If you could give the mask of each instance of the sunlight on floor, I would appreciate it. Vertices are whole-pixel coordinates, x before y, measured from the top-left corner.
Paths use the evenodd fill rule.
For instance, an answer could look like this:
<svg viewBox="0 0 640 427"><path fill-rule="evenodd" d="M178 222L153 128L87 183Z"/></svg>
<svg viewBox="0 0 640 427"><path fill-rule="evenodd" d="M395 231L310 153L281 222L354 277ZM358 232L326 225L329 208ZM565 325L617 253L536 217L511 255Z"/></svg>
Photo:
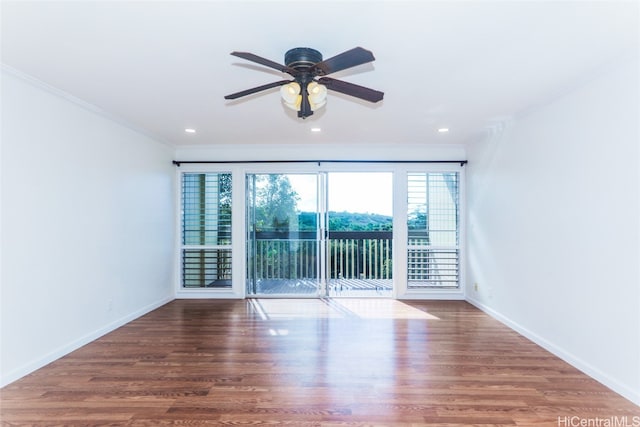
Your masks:
<svg viewBox="0 0 640 427"><path fill-rule="evenodd" d="M264 320L283 319L306 318L338 318L345 317L343 314L333 309L319 299L253 299L249 300L251 306L258 315Z"/></svg>
<svg viewBox="0 0 640 427"><path fill-rule="evenodd" d="M364 299L354 298L343 299L250 299L249 303L253 311L264 320L312 318L349 318L372 319L413 319L440 320L435 316L398 300L368 298Z"/></svg>
<svg viewBox="0 0 640 427"><path fill-rule="evenodd" d="M334 299L330 300L332 305L337 305L347 310L357 317L371 319L418 319L439 320L437 317L400 301L388 299L376 299L369 298L365 299Z"/></svg>

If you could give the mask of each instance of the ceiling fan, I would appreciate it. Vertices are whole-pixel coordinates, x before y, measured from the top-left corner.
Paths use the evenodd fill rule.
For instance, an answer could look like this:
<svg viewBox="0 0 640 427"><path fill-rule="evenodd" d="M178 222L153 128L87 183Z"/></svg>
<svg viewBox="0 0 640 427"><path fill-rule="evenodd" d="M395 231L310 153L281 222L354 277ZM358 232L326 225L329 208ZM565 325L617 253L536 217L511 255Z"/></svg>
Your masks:
<svg viewBox="0 0 640 427"><path fill-rule="evenodd" d="M326 93L328 89L348 95L374 103L383 99L383 92L324 76L349 68L374 61L373 53L359 46L323 61L321 52L314 49L303 47L298 47L287 51L284 58L286 66L248 52L231 51L232 55L272 68L292 76L294 80L283 80L267 84L231 94L223 98L230 100L235 99L272 88L281 87L281 95L286 106L298 111L298 117L305 118L313 114L313 110L323 106L326 102Z"/></svg>

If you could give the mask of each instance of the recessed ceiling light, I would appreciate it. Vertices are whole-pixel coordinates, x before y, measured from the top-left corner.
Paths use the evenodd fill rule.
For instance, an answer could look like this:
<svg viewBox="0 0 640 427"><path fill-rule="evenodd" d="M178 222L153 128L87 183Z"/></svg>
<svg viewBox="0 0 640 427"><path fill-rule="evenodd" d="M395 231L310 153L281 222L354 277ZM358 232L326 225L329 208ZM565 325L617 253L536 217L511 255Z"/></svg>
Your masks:
<svg viewBox="0 0 640 427"><path fill-rule="evenodd" d="M186 128L184 131L187 133L196 133L196 130L192 128Z"/></svg>
<svg viewBox="0 0 640 427"><path fill-rule="evenodd" d="M312 133L313 132L321 132L321 128L317 127L312 128L310 129Z"/></svg>
<svg viewBox="0 0 640 427"><path fill-rule="evenodd" d="M444 128L440 128L436 131L438 131L438 133L447 133L449 132L449 128L446 128L442 127Z"/></svg>

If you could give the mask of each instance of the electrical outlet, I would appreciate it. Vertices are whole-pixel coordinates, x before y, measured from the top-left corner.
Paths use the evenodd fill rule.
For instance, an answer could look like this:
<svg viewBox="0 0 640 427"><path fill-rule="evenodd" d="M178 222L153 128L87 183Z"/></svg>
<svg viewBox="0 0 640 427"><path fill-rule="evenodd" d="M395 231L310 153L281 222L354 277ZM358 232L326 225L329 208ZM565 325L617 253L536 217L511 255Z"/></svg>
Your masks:
<svg viewBox="0 0 640 427"><path fill-rule="evenodd" d="M478 292L479 288L479 287L478 283L474 283L474 291Z"/></svg>
<svg viewBox="0 0 640 427"><path fill-rule="evenodd" d="M107 309L108 312L111 312L113 309L113 300L109 299L111 300L108 300Z"/></svg>

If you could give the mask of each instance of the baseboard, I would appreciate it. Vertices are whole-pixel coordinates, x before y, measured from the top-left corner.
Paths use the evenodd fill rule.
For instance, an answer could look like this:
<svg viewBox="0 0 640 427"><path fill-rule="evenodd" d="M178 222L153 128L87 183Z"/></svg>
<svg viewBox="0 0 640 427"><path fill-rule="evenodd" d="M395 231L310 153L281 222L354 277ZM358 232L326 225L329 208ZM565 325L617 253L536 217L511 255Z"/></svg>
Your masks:
<svg viewBox="0 0 640 427"><path fill-rule="evenodd" d="M543 348L571 365L637 405L640 406L640 391L634 390L630 387L612 378L608 375L555 344L527 329L498 312L478 301L467 297L466 301L525 337Z"/></svg>
<svg viewBox="0 0 640 427"><path fill-rule="evenodd" d="M6 373L2 373L0 379L0 387L3 387L62 357L83 346L132 321L174 300L173 295L162 299L156 302L146 306L86 335L51 352L18 368Z"/></svg>

